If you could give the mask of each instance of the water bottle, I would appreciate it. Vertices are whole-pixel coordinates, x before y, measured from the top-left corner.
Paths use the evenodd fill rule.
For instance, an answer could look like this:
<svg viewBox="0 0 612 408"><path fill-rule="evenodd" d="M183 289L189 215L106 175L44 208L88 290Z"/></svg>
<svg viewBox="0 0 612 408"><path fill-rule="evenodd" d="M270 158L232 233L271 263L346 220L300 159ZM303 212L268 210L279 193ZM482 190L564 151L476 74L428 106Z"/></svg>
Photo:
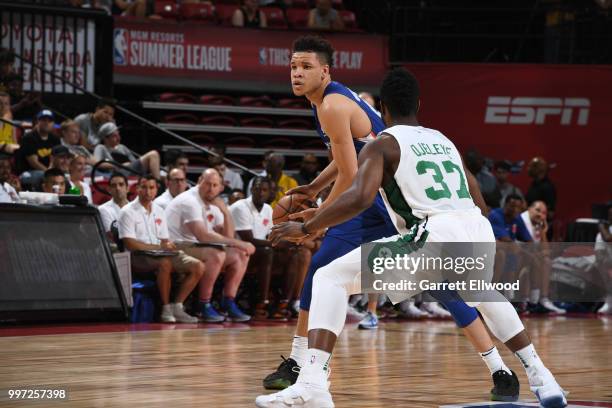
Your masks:
<svg viewBox="0 0 612 408"><path fill-rule="evenodd" d="M81 192L79 187L76 184L71 186L68 192L68 194L73 195L81 195Z"/></svg>

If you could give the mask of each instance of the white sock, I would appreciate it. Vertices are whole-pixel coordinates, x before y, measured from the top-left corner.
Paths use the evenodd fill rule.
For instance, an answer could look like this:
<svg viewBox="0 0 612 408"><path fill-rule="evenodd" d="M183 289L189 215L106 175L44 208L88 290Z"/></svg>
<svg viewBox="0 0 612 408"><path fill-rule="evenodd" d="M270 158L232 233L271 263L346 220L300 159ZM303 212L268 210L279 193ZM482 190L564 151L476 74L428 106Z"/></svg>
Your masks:
<svg viewBox="0 0 612 408"><path fill-rule="evenodd" d="M510 374L511 374L510 369L506 366L501 357L495 345L493 348L483 353L479 353L479 354L489 369L491 374L495 373L496 371L503 370Z"/></svg>
<svg viewBox="0 0 612 408"><path fill-rule="evenodd" d="M521 362L526 369L531 367L540 368L544 367L543 363L539 357L533 345L534 344L529 344L529 345L517 351L515 354Z"/></svg>
<svg viewBox="0 0 612 408"><path fill-rule="evenodd" d="M328 376L328 369L331 353L321 350L312 348L307 350L307 362L301 367L298 382L307 383L326 388Z"/></svg>
<svg viewBox="0 0 612 408"><path fill-rule="evenodd" d="M173 308L172 304L166 304L162 306L162 313L167 312L172 314Z"/></svg>
<svg viewBox="0 0 612 408"><path fill-rule="evenodd" d="M294 359L297 362L298 366L303 367L306 362L307 357L308 353L308 339L309 338L295 335L293 339L292 348L290 358Z"/></svg>
<svg viewBox="0 0 612 408"><path fill-rule="evenodd" d="M538 289L533 289L530 291L529 302L533 304L537 304L539 302L540 298L540 290Z"/></svg>

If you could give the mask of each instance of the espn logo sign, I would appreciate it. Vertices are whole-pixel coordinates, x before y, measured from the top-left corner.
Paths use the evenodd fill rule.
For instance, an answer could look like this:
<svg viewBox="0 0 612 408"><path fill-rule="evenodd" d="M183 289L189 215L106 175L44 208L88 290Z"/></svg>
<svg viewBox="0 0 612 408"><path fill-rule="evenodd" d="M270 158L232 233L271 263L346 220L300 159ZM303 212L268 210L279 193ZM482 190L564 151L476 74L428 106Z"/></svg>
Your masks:
<svg viewBox="0 0 612 408"><path fill-rule="evenodd" d="M589 98L547 98L525 97L492 96L488 98L488 103L485 118L485 123L495 124L544 125L549 118L556 116L560 116L560 124L566 126L574 124L582 126L587 125L589 112L590 102Z"/></svg>

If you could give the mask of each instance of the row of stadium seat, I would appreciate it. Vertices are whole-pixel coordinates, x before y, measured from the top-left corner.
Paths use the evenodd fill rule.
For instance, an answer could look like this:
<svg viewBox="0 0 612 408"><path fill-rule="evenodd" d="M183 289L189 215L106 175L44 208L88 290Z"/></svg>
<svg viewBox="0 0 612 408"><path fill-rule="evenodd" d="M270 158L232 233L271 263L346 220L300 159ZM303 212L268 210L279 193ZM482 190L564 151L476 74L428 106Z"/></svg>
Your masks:
<svg viewBox="0 0 612 408"><path fill-rule="evenodd" d="M214 105L222 105L231 106L235 105L253 107L273 107L289 109L311 109L305 98L283 98L276 100L266 96L243 96L235 97L219 94L215 95L207 94L199 96L186 93L165 92L157 96L155 99L160 102L183 103Z"/></svg>
<svg viewBox="0 0 612 408"><path fill-rule="evenodd" d="M168 19L175 19L194 20L200 23L217 23L223 25L231 26L231 20L234 12L237 8L237 5L219 4L215 6L205 3L195 3L179 4L173 0L155 0L155 14ZM308 14L310 10L299 8L291 8L287 9L287 21L282 10L277 7L263 7L260 9L266 16L268 28L286 29L290 27L300 29L307 29ZM357 31L357 24L355 14L347 10L340 10L339 12L347 30Z"/></svg>

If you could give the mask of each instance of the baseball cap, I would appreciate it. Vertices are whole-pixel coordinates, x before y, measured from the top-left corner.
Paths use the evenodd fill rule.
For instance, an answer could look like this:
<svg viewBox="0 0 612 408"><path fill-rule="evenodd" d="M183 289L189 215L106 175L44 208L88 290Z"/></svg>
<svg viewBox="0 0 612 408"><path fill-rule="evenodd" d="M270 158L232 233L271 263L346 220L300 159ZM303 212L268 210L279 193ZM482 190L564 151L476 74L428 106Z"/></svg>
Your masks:
<svg viewBox="0 0 612 408"><path fill-rule="evenodd" d="M47 109L44 109L37 113L36 118L38 120L39 120L44 117L47 117L53 120L54 119L54 115L53 112Z"/></svg>
<svg viewBox="0 0 612 408"><path fill-rule="evenodd" d="M119 130L119 127L113 122L108 122L101 126L98 132L98 138L103 139L110 135Z"/></svg>
<svg viewBox="0 0 612 408"><path fill-rule="evenodd" d="M72 156L72 154L68 148L66 146L62 145L57 145L52 148L52 155L55 156Z"/></svg>

